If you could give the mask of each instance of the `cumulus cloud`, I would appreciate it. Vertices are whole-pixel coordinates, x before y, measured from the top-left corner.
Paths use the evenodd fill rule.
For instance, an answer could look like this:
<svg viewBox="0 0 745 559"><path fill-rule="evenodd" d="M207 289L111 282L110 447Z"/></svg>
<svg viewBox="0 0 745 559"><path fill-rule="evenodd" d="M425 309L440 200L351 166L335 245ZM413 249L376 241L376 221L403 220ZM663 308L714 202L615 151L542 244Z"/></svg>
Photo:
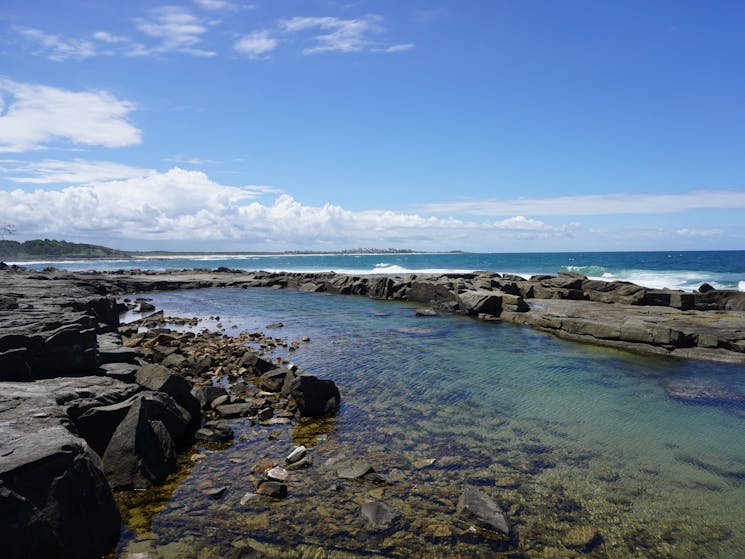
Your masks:
<svg viewBox="0 0 745 559"><path fill-rule="evenodd" d="M388 45L375 40L371 37L383 31L381 16L370 14L353 20L327 16L323 17L303 17L299 16L280 21L280 27L284 32L293 33L309 31L316 32L311 38L312 44L303 50L303 54L312 54L328 52L338 52L347 53L368 50L375 52L400 52L413 48L413 44Z"/></svg>
<svg viewBox="0 0 745 559"><path fill-rule="evenodd" d="M745 191L715 190L699 190L685 193L669 194L609 194L566 196L536 199L474 200L430 203L421 206L420 210L428 213L482 216L525 214L537 216L603 215L622 214L655 214L674 213L698 209L745 208Z"/></svg>
<svg viewBox="0 0 745 559"><path fill-rule="evenodd" d="M22 83L0 78L0 97L5 99L0 105L5 107L0 117L0 152L21 152L44 147L48 142L63 139L76 144L118 147L140 143L141 131L127 121L127 116L136 108L132 102L118 99L106 91L71 91L43 85Z"/></svg>
<svg viewBox="0 0 745 559"><path fill-rule="evenodd" d="M564 238L574 234L572 226L555 227L536 220L518 217L497 221L473 222L394 211L352 211L337 205L307 206L287 194L280 194L270 203L260 202L259 197L278 193L275 189L263 186L228 186L213 182L205 173L174 168L164 173L154 173L118 180L97 180L84 185L70 186L56 190L24 190L0 191L0 222L16 224L19 234L64 237L95 236L101 240L114 238L140 240L238 242L255 247L268 245L292 247L374 245L379 243L422 242L442 245L442 238L454 243L465 243L475 239L486 240Z"/></svg>
<svg viewBox="0 0 745 559"><path fill-rule="evenodd" d="M244 36L234 43L234 49L238 52L251 58L255 58L272 51L279 45L278 41L270 35L269 31L257 31Z"/></svg>

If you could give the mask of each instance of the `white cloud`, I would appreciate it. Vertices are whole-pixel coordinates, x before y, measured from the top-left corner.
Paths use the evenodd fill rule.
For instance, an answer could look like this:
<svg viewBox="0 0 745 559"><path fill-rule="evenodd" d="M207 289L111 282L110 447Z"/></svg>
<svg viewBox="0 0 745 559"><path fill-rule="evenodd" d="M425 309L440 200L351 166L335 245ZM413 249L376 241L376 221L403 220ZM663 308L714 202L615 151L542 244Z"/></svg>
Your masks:
<svg viewBox="0 0 745 559"><path fill-rule="evenodd" d="M197 47L208 30L207 25L183 8L174 6L163 6L150 10L150 19L140 19L137 23L138 30L152 38L159 40L160 44L152 50L156 52L180 52L204 57L215 56L215 52L198 48Z"/></svg>
<svg viewBox="0 0 745 559"><path fill-rule="evenodd" d="M400 52L412 48L414 44L387 45L374 40L370 36L383 32L381 16L371 14L355 19L345 19L334 17L295 17L280 21L280 27L284 32L295 33L313 30L326 32L312 36L313 44L303 50L303 54L313 54L327 52L339 52L346 53L367 50L375 52Z"/></svg>
<svg viewBox="0 0 745 559"><path fill-rule="evenodd" d="M609 194L566 196L536 199L507 199L503 200L489 199L431 203L421 206L420 210L428 213L458 215L493 216L519 214L541 216L602 215L625 214L665 214L700 209L724 209L745 208L745 191L715 190L699 190L686 193L672 194Z"/></svg>
<svg viewBox="0 0 745 559"><path fill-rule="evenodd" d="M113 46L118 47L120 52L126 56L146 56L150 53L147 47L141 43L134 41L127 37L113 34L105 31L98 31L93 34L93 38L97 41L108 44L110 48ZM112 55L117 53L111 50L100 51L101 54L107 54Z"/></svg>
<svg viewBox="0 0 745 559"><path fill-rule="evenodd" d="M675 234L686 237L707 237L720 236L724 234L724 230L720 229L696 229L683 228L675 231Z"/></svg>
<svg viewBox="0 0 745 559"><path fill-rule="evenodd" d="M149 176L155 173L154 170L131 166L109 161L88 161L83 159L63 160L52 160L48 159L34 162L14 160L0 160L0 173L7 175L7 180L18 183L33 184L76 184L110 180Z"/></svg>
<svg viewBox="0 0 745 559"><path fill-rule="evenodd" d="M402 52L409 50L416 46L412 43L406 43L393 45L382 49L373 49L379 52L385 52L389 53Z"/></svg>
<svg viewBox="0 0 745 559"><path fill-rule="evenodd" d="M38 29L19 26L15 26L14 30L23 37L39 46L49 59L56 61L73 60L81 60L98 55L95 43L87 39L70 39L62 38L57 35L46 33Z"/></svg>
<svg viewBox="0 0 745 559"><path fill-rule="evenodd" d="M234 43L234 49L238 52L251 58L255 58L270 52L276 48L279 43L275 38L271 37L268 31L256 31L243 37Z"/></svg>
<svg viewBox="0 0 745 559"><path fill-rule="evenodd" d="M19 152L41 148L48 142L64 139L76 144L118 147L140 143L142 132L127 121L128 114L136 108L131 102L118 99L106 91L70 91L43 85L22 83L0 78L0 97L5 97L5 111L0 116L0 152Z"/></svg>
<svg viewBox="0 0 745 559"><path fill-rule="evenodd" d="M217 11L224 10L235 9L235 5L231 2L224 0L194 0L195 4L202 9L210 11Z"/></svg>
<svg viewBox="0 0 745 559"><path fill-rule="evenodd" d="M351 211L337 205L308 206L283 193L270 204L260 203L256 198L277 191L269 187L253 186L227 186L211 181L205 173L174 168L164 173L152 173L120 180L106 181L100 180L77 186L69 186L58 190L0 191L0 222L16 224L19 235L67 237L94 236L101 240L116 238L122 239L177 241L201 240L239 242L256 246L270 243L284 247L306 247L332 244L348 246L376 246L380 243L429 243L442 246L442 239L455 244L513 239L567 238L574 234L572 227L553 227L539 221L519 217L493 222L473 222L394 211Z"/></svg>

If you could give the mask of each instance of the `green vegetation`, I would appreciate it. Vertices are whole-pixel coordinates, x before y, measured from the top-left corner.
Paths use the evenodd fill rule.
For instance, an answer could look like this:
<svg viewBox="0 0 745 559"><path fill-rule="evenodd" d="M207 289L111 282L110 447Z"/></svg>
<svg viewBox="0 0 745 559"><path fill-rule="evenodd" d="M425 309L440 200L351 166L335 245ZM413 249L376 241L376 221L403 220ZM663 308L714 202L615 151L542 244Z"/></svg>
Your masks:
<svg viewBox="0 0 745 559"><path fill-rule="evenodd" d="M0 240L0 259L5 258L21 259L40 258L58 259L63 258L130 258L130 255L124 252L101 246L46 239L36 239L22 242L7 240Z"/></svg>

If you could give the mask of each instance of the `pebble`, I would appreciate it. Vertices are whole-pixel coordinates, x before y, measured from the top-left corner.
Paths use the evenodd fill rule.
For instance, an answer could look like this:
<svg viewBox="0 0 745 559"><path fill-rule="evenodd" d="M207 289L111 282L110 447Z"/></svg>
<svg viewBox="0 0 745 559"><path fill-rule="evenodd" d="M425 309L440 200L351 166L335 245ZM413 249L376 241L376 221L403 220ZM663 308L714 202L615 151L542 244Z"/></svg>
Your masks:
<svg viewBox="0 0 745 559"><path fill-rule="evenodd" d="M286 457L285 461L291 464L297 462L306 456L307 452L307 448L303 445L301 445L294 448L292 452Z"/></svg>

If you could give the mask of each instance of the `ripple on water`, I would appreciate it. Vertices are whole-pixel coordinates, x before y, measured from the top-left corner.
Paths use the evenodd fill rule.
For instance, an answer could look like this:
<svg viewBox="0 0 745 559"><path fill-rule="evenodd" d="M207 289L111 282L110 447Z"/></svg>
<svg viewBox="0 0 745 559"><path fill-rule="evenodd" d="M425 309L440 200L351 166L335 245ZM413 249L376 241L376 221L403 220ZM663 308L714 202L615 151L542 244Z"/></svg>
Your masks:
<svg viewBox="0 0 745 559"><path fill-rule="evenodd" d="M338 417L327 420L303 420L292 426L268 429L233 420L236 443L223 449L195 448L207 458L185 468L166 485L141 494L120 495L126 527L116 557L147 551L154 557L218 557L239 543L251 543L286 557L569 557L581 552L585 557L735 557L745 546L745 419L718 405L693 406L668 398L663 387L673 378L704 378L742 391L742 367L654 359L575 344L517 326L446 316L417 318L402 304L288 291L226 289L149 295L169 314L220 316L223 322L256 332L275 320L283 322L282 338L312 337L291 358L309 372L333 378L342 391L343 406ZM511 519L516 535L510 542L471 534L453 521L455 507L465 483L476 485L496 499ZM264 455L278 460L300 443L312 448L314 466L294 477L286 500L241 499L253 490L252 466ZM382 486L338 479L324 464L341 454L362 457L390 481ZM395 531L369 531L359 516L362 503L378 499L404 514ZM228 486L218 500L204 494L204 487Z"/></svg>

